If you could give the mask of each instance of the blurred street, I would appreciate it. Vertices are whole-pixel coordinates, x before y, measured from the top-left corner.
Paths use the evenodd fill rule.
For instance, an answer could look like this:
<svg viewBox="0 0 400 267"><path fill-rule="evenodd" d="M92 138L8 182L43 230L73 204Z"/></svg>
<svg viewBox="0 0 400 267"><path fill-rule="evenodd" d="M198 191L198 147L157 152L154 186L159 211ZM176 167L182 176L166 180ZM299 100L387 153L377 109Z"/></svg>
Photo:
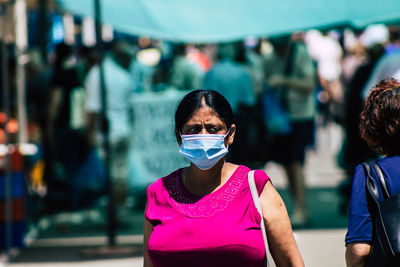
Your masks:
<svg viewBox="0 0 400 267"><path fill-rule="evenodd" d="M26 249L13 262L4 266L22 267L29 266L35 267L48 266L66 267L69 266L118 266L122 267L126 266L137 267L142 266L141 244L132 244L124 246L119 246L119 251L115 250L111 252L97 245L90 245L84 246L77 244L77 242L88 243L93 243L94 238L76 238L76 240L72 239L59 239L57 243L50 242L53 240L44 240L35 242L30 248ZM313 267L323 266L330 267L334 267L345 266L344 257L344 241L345 229L327 229L325 230L307 230L295 231L295 236L304 259L306 266ZM129 236L132 241L141 236ZM96 240L100 243L105 241L104 237L102 240ZM46 241L52 244L46 245Z"/></svg>
<svg viewBox="0 0 400 267"><path fill-rule="evenodd" d="M67 214L44 218L40 222L36 233L31 233L28 247L17 252L12 261L5 266L96 266L142 266L142 227L143 211L130 212L127 219L120 225L118 233L117 245L114 249L106 247L105 226L103 221L96 219L95 211L86 211L79 214ZM336 187L343 177L343 173L335 164L336 155L341 143L341 131L335 125L331 125L326 128L322 128L318 131L316 148L309 152L306 169L307 189L307 205L311 214L311 222L305 229L295 229L295 236L307 266L312 267L329 266L344 266L344 240L347 218L339 214L338 206L340 201ZM290 214L292 204L288 193L285 188L286 184L281 167L270 162L265 168L284 199Z"/></svg>

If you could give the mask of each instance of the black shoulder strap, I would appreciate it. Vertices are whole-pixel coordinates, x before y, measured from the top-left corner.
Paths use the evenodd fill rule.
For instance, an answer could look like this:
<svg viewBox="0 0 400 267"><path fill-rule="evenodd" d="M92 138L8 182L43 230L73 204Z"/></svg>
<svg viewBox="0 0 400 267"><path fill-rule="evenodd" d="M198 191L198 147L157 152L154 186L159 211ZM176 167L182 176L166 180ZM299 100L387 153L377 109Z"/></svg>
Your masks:
<svg viewBox="0 0 400 267"><path fill-rule="evenodd" d="M382 171L379 165L375 162L370 162L372 163L362 163L362 166L364 170L364 173L366 177L366 183L367 191L375 202L379 205L379 192L376 184L374 180L371 175L371 168L370 164L372 165L378 177L378 179L381 189L383 195L383 199L387 199L391 197L390 196L386 182Z"/></svg>
<svg viewBox="0 0 400 267"><path fill-rule="evenodd" d="M366 179L366 185L367 191L373 200L378 206L379 203L379 192L377 187L371 175L371 168L369 164L370 163L362 163L362 165Z"/></svg>
<svg viewBox="0 0 400 267"><path fill-rule="evenodd" d="M390 196L386 182L382 171L380 167L376 162L372 162L371 164L373 167L380 183L384 199L390 198Z"/></svg>

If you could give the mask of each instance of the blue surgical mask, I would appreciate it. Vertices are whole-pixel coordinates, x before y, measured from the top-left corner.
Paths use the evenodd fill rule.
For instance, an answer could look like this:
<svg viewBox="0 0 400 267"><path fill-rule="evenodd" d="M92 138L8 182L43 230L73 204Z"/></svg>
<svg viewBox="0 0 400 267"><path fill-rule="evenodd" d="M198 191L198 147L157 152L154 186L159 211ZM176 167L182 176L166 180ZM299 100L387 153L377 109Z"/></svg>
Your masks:
<svg viewBox="0 0 400 267"><path fill-rule="evenodd" d="M228 150L225 146L224 142L225 138L229 132L225 135L221 134L201 134L185 135L181 135L182 141L181 148L179 152L188 159L199 168L203 170L209 169L215 165L218 161L228 153Z"/></svg>

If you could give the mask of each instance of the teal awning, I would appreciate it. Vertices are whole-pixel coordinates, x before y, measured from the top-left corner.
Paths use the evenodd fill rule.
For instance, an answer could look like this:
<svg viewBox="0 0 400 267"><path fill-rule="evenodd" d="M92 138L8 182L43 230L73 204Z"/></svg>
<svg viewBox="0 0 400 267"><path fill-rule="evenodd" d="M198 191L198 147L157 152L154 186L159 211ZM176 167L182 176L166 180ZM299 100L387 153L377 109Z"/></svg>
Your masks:
<svg viewBox="0 0 400 267"><path fill-rule="evenodd" d="M154 38L191 42L217 42L241 39L248 36L267 36L283 34L299 30L349 24L360 27L373 23L382 22L390 22L400 20L400 0L284 0L101 0L103 21L114 26L117 30L135 35L142 35ZM66 11L83 16L93 16L93 0L57 0Z"/></svg>

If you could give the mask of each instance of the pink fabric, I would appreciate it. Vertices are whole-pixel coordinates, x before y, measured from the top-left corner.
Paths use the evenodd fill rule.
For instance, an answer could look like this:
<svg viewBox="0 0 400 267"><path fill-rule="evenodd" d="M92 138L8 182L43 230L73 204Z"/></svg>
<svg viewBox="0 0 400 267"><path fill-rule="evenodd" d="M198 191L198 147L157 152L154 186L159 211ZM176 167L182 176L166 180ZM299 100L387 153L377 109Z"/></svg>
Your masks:
<svg viewBox="0 0 400 267"><path fill-rule="evenodd" d="M183 187L181 176L181 168L167 176L159 179L147 188L148 202L144 217L151 222L154 227L148 243L148 253L155 267L170 266L178 267L183 266L197 267L250 266L264 266L265 260L265 250L260 225L261 218L254 205L247 179L247 175L250 169L244 166L240 165L226 183L216 191L200 198L192 195ZM255 178L259 195L269 178L262 170L256 170Z"/></svg>

